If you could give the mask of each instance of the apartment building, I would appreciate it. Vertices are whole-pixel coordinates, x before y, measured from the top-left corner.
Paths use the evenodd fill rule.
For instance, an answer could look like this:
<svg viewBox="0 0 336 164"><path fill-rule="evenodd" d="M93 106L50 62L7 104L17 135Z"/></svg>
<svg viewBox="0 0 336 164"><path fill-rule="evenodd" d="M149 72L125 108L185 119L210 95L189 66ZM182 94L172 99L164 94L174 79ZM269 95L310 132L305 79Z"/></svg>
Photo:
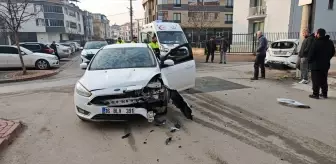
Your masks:
<svg viewBox="0 0 336 164"><path fill-rule="evenodd" d="M110 26L109 25L109 21L105 15L99 13L95 13L94 15L93 13L93 22L94 38L97 39L108 39L109 37L109 30Z"/></svg>
<svg viewBox="0 0 336 164"><path fill-rule="evenodd" d="M87 11L84 11L83 14L84 31L84 40L89 41L87 40L92 40L94 35L93 24L93 14Z"/></svg>
<svg viewBox="0 0 336 164"><path fill-rule="evenodd" d="M232 29L233 13L233 0L144 0L142 2L145 12L145 22L148 23L156 20L169 21L179 23L183 29L187 36L189 41L194 42L197 37L195 33L201 32L201 40L208 39L209 36L214 36L219 37L231 33Z"/></svg>
<svg viewBox="0 0 336 164"><path fill-rule="evenodd" d="M120 27L120 36L123 40L127 41L131 41L132 40L131 31L130 22L129 22L122 24ZM133 23L133 36L138 36L138 30L137 25L134 21Z"/></svg>
<svg viewBox="0 0 336 164"><path fill-rule="evenodd" d="M115 24L111 26L110 27L110 32L111 38L116 40L120 35L121 27L119 25Z"/></svg>
<svg viewBox="0 0 336 164"><path fill-rule="evenodd" d="M253 33L259 30L269 33L285 33L298 32L300 31L302 11L302 7L298 6L299 0L234 0L234 6L240 6L236 8L235 7L233 12L234 16L233 21L233 33ZM311 28L315 31L319 28L324 28L330 32L336 32L336 20L335 22L336 10L334 5L334 0L315 0L316 2L313 8L312 24Z"/></svg>

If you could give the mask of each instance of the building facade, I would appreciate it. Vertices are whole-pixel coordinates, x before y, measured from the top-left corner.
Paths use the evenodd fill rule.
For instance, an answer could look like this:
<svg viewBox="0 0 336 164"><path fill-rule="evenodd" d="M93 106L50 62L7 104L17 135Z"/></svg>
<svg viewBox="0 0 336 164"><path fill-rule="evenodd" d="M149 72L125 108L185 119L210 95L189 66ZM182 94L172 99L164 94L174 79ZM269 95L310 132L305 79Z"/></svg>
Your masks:
<svg viewBox="0 0 336 164"><path fill-rule="evenodd" d="M300 31L302 12L302 7L298 6L299 0L235 0L234 5L240 7L234 8L233 12L234 16L233 21L233 33L254 33L259 30L269 33L287 33L298 32ZM319 28L323 28L330 32L336 32L336 21L331 20L335 20L336 12L334 4L334 0L320 0L313 6L312 27L311 27L314 31Z"/></svg>
<svg viewBox="0 0 336 164"><path fill-rule="evenodd" d="M132 40L131 31L130 22L129 22L122 24L120 27L120 36L123 40L127 41L131 41ZM137 23L133 22L133 37L137 37L138 36L138 32Z"/></svg>
<svg viewBox="0 0 336 164"><path fill-rule="evenodd" d="M228 37L232 30L233 12L233 0L144 0L142 2L145 12L144 16L145 18L145 23L149 23L155 20L169 21L179 23L184 30L190 43L198 40L204 40L209 39L210 36L221 37L221 36Z"/></svg>
<svg viewBox="0 0 336 164"><path fill-rule="evenodd" d="M120 35L121 27L119 25L115 24L111 26L110 27L110 34L112 39L116 40Z"/></svg>
<svg viewBox="0 0 336 164"><path fill-rule="evenodd" d="M94 35L93 24L93 14L87 11L84 11L83 14L84 31L84 40L88 41L93 39Z"/></svg>
<svg viewBox="0 0 336 164"><path fill-rule="evenodd" d="M108 39L109 34L109 21L105 15L97 13L93 14L93 27L94 35L94 39Z"/></svg>

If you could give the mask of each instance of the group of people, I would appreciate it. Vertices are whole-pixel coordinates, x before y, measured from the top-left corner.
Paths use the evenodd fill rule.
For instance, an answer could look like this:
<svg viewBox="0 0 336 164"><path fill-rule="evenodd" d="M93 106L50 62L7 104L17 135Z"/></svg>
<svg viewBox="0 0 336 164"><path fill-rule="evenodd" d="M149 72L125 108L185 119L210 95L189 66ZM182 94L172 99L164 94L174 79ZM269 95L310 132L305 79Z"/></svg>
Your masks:
<svg viewBox="0 0 336 164"><path fill-rule="evenodd" d="M300 69L301 75L301 81L298 83L305 84L309 84L309 69L311 72L311 77L313 94L309 95L310 98L319 99L320 97L324 98L328 98L328 72L330 68L330 62L332 58L335 54L335 49L334 44L329 35L326 35L326 30L321 28L311 35L308 29L303 30L302 34L305 38L302 43L299 53L297 64L297 68ZM265 61L268 42L261 31L257 31L258 42L258 46L256 52L256 57L254 65L254 75L250 80L258 80L259 74L259 67L261 70L261 78L265 78Z"/></svg>
<svg viewBox="0 0 336 164"><path fill-rule="evenodd" d="M208 63L209 59L210 55L211 57L211 61L213 64L214 60L214 54L217 49L217 45L216 41L214 37L211 37L209 41L206 42L206 51L207 49L206 57L206 61L204 62ZM226 54L229 47L229 42L224 38L223 37L220 41L220 45L219 49L220 53L220 62L218 63L222 64L222 63L226 64Z"/></svg>
<svg viewBox="0 0 336 164"><path fill-rule="evenodd" d="M153 50L156 54L160 52L159 47L159 45L157 41L157 37L155 36L153 36L151 42L148 44ZM120 38L122 37L118 37L116 44L121 44L126 43ZM133 37L133 38L131 42L132 43L138 43L138 39L137 37Z"/></svg>

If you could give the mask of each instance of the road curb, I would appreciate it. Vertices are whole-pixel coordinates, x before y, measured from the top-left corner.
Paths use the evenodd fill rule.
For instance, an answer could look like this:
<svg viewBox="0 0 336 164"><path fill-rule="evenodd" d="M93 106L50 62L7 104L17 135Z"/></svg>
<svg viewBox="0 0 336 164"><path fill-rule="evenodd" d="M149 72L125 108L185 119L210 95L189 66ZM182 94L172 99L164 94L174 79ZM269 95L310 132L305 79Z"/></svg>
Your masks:
<svg viewBox="0 0 336 164"><path fill-rule="evenodd" d="M0 152L2 151L10 145L14 140L23 130L23 126L22 122L18 121L19 122L6 120L4 119L0 119L0 123L4 123L4 124L0 124L0 146ZM2 125L3 125L6 124L8 126L1 126ZM3 133L1 133L1 132L5 132Z"/></svg>
<svg viewBox="0 0 336 164"><path fill-rule="evenodd" d="M29 77L21 79L12 79L4 80L0 80L0 84L9 83L21 82L25 81L29 81L41 79L53 76L59 73L61 71L59 70L53 72L52 73L40 75L40 76Z"/></svg>

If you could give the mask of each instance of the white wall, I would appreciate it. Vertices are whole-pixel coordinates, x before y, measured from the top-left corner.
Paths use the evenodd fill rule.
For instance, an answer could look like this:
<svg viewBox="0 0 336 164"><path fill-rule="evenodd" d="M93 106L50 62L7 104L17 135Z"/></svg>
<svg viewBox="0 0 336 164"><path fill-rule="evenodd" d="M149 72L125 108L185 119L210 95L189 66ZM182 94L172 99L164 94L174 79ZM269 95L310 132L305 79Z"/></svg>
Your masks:
<svg viewBox="0 0 336 164"><path fill-rule="evenodd" d="M80 19L79 21L77 17L73 17L69 15L67 15L64 11L64 23L66 30L67 33L79 34L84 35L84 27L83 16L81 12L79 12L80 18ZM79 32L79 30L67 28L66 25L66 21L75 22L77 25L77 27L79 23L81 26L81 32ZM68 10L71 10L69 6ZM74 10L74 12L78 12L76 11ZM63 8L65 8L64 6ZM65 12L65 9L64 10Z"/></svg>
<svg viewBox="0 0 336 164"><path fill-rule="evenodd" d="M319 28L323 28L328 32L336 32L336 2L334 2L334 10L328 10L328 0L318 0L318 3L316 3L316 9L314 27L314 31L315 31Z"/></svg>
<svg viewBox="0 0 336 164"><path fill-rule="evenodd" d="M291 10L291 14L289 22L289 32L300 32L301 23L302 13L302 7L298 6L299 0L292 0Z"/></svg>
<svg viewBox="0 0 336 164"><path fill-rule="evenodd" d="M49 42L49 38L48 33L43 32L41 33L37 33L37 41L39 42L43 42L48 43Z"/></svg>
<svg viewBox="0 0 336 164"><path fill-rule="evenodd" d="M234 0L233 17L233 33L248 33L248 22L247 18L249 13L249 0Z"/></svg>
<svg viewBox="0 0 336 164"><path fill-rule="evenodd" d="M266 1L267 11L267 15L265 19L264 31L268 33L269 32L288 32L289 30L290 11L291 7L291 0L264 0Z"/></svg>

